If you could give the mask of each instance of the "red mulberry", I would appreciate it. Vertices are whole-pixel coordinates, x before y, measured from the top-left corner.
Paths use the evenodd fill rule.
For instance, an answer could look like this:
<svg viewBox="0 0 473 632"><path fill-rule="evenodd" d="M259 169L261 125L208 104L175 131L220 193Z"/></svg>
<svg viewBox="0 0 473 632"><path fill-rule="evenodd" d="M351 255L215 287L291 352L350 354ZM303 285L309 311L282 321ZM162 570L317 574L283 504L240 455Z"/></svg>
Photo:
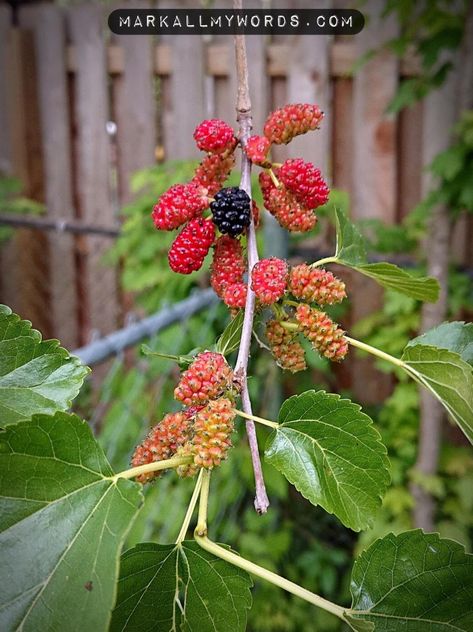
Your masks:
<svg viewBox="0 0 473 632"><path fill-rule="evenodd" d="M240 241L227 236L221 236L215 243L210 281L215 293L222 298L224 293L225 288L229 285L242 282L244 273L246 268L243 250Z"/></svg>
<svg viewBox="0 0 473 632"><path fill-rule="evenodd" d="M168 254L169 265L174 272L186 274L199 270L215 239L215 229L213 224L210 219L194 218L181 231L172 244Z"/></svg>
<svg viewBox="0 0 473 632"><path fill-rule="evenodd" d="M278 177L280 181L295 197L298 202L308 208L314 209L324 204L328 201L329 189L322 177L319 169L315 168L311 163L306 162L300 158L286 160L278 170Z"/></svg>
<svg viewBox="0 0 473 632"><path fill-rule="evenodd" d="M268 174L262 172L259 177L260 184L263 195L264 204L267 209L277 220L282 227L292 232L305 232L309 231L315 227L317 220L316 216L312 210L298 203L294 196L282 186L280 188L276 188Z"/></svg>
<svg viewBox="0 0 473 632"><path fill-rule="evenodd" d="M181 401L187 406L191 406L206 403L209 399L213 399L217 397L231 385L233 377L233 372L222 354L207 351L199 354L187 370L182 375L179 383L174 392L175 399Z"/></svg>
<svg viewBox="0 0 473 632"><path fill-rule="evenodd" d="M218 154L235 148L236 144L236 140L233 129L225 122L219 119L211 119L202 121L197 127L194 132L194 138L199 149L206 152Z"/></svg>
<svg viewBox="0 0 473 632"><path fill-rule="evenodd" d="M267 259L263 259L256 264L253 269L251 274L252 282L252 289L261 303L265 305L269 305L278 301L285 294L288 274L288 269L286 261L274 257Z"/></svg>
<svg viewBox="0 0 473 632"><path fill-rule="evenodd" d="M269 115L264 126L264 134L271 143L280 144L287 144L296 136L318 128L323 117L323 113L317 105L307 104L291 104L277 110Z"/></svg>
<svg viewBox="0 0 473 632"><path fill-rule="evenodd" d="M200 215L210 205L204 189L195 183L191 182L186 184L176 184L169 188L160 198L158 202L154 207L152 214L153 220L157 229L162 230L172 230L180 226L189 220Z"/></svg>

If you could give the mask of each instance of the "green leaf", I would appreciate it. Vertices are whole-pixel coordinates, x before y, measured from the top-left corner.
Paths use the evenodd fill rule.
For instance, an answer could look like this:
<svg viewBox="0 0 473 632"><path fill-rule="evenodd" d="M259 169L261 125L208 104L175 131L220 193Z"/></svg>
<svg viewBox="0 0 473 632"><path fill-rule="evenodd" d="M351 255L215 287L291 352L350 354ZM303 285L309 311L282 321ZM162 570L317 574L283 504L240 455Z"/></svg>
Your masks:
<svg viewBox="0 0 473 632"><path fill-rule="evenodd" d="M266 460L283 473L309 501L336 515L345 525L357 531L370 526L379 507L389 481L389 465L385 446L381 443L380 436L369 417L361 411L360 406L335 394L329 394L323 391L308 391L285 400L279 414L280 427L269 437L265 451Z"/></svg>
<svg viewBox="0 0 473 632"><path fill-rule="evenodd" d="M350 266L355 266L361 264L366 263L367 259L366 254L366 244L364 238L355 225L351 223L341 209L335 207L336 233L337 244L335 256L340 263Z"/></svg>
<svg viewBox="0 0 473 632"><path fill-rule="evenodd" d="M247 573L205 551L195 541L185 541L178 545L162 545L151 543L143 543L124 553L121 563L117 602L112 618L111 632L125 631L130 632L173 632L178 630L184 632L243 632L246 627L247 610L251 607L251 579Z"/></svg>
<svg viewBox="0 0 473 632"><path fill-rule="evenodd" d="M459 631L470 632L473 628L473 556L466 554L463 546L452 540L442 539L436 534L426 534L419 530L414 530L396 535L390 534L374 543L360 555L354 566L351 581L352 605L344 617L356 632L368 632L372 630L381 632L396 632L400 630L407 632L446 632Z"/></svg>
<svg viewBox="0 0 473 632"><path fill-rule="evenodd" d="M216 346L216 351L224 355L227 355L234 351L239 347L243 323L243 313L241 310L231 321L227 326L217 341Z"/></svg>
<svg viewBox="0 0 473 632"><path fill-rule="evenodd" d="M92 631L99 632L107 630L115 598L119 556L124 537L141 503L141 486L126 479L112 480L113 473L100 447L95 440L88 425L76 416L58 412L54 416L36 415L29 421L9 427L0 434L0 565L4 577L0 584L0 629L4 632L16 630L35 632L42 630Z"/></svg>
<svg viewBox="0 0 473 632"><path fill-rule="evenodd" d="M407 347L415 346L419 344L433 346L459 354L465 362L473 366L473 323L467 323L460 321L454 321L452 322L445 322L408 342Z"/></svg>
<svg viewBox="0 0 473 632"><path fill-rule="evenodd" d="M351 266L363 274L373 279L385 288L389 288L415 299L428 302L436 302L438 299L440 288L438 281L432 277L414 277L404 270L395 265L390 263L383 262L381 263L369 263L355 266Z"/></svg>
<svg viewBox="0 0 473 632"><path fill-rule="evenodd" d="M60 347L57 340L42 341L40 333L32 328L29 321L23 320L4 305L0 305L0 423L2 427L28 419L35 413L53 414L54 412L68 409L79 391L85 377L89 373L89 369L81 364L78 358L69 355L67 351Z"/></svg>
<svg viewBox="0 0 473 632"><path fill-rule="evenodd" d="M464 361L459 354L432 346L418 344L414 346L408 346L404 351L402 358L412 376L430 391L439 400L462 430L472 444L473 442L473 374L471 366Z"/></svg>

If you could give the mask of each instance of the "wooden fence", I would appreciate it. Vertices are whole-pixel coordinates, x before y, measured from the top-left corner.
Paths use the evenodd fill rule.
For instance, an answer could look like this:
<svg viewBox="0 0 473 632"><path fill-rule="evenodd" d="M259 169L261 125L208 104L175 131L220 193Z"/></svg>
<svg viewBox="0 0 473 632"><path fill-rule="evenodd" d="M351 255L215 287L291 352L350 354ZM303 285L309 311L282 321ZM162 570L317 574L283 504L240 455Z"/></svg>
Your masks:
<svg viewBox="0 0 473 632"><path fill-rule="evenodd" d="M210 40L195 36L160 37L111 35L105 27L109 9L94 5L75 6L65 9L51 4L22 6L13 25L9 7L0 4L0 73L5 79L0 86L0 170L21 177L27 195L45 203L49 217L114 227L119 223L120 207L130 200L129 175L163 157L167 159L197 158L191 132L201 119L212 116L234 120L235 80L232 36L218 36ZM247 37L255 130L260 129L268 110L288 102L318 102L327 113L321 132L298 139L288 148L280 149L277 159L296 154L312 160L324 171L332 185L349 191L354 218L376 217L391 223L399 220L413 207L428 184L422 170L438 149L438 122L447 130L455 112L448 96L430 99L393 117L384 112L402 77L417 73L416 59L398 60L386 51L372 59L352 79L350 72L355 60L366 51L380 45L396 34L396 22L377 18L382 3L371 0L363 6L371 20L360 35L353 37L289 36L270 39L260 36ZM49 335L55 335L71 347L113 330L123 320L123 302L118 290L117 271L104 266L101 259L111 240L100 236L82 236L21 230L1 252L1 298ZM355 317L361 317L380 297L371 293L372 299L356 302ZM468 244L466 230L457 237L457 253L465 252ZM307 2L273 2L273 7L307 7ZM356 287L360 293L369 281L357 280ZM325 0L318 7L338 6ZM109 124L116 123L116 135Z"/></svg>

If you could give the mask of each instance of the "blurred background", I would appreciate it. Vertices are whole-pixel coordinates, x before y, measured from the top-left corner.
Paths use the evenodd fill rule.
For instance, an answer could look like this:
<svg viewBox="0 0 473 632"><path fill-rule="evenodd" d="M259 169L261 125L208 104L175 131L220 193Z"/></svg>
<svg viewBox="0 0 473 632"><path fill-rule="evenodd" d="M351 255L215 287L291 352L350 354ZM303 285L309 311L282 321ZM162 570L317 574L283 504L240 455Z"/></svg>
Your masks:
<svg viewBox="0 0 473 632"><path fill-rule="evenodd" d="M133 448L166 411L177 409L172 394L179 371L173 362L140 354L141 341L163 353L178 354L211 345L229 320L227 312L208 291L208 267L186 278L169 272L166 252L174 236L154 231L149 214L158 196L172 184L190 179L199 158L191 133L203 118L218 117L233 123L236 91L232 37L195 37L114 36L106 25L111 3L78 4L66 0L44 3L14 1L0 4L0 299L48 337L56 337L93 367L93 373L74 408L90 421L114 467L126 468ZM354 336L398 356L409 338L445 319L471 320L473 309L473 2L424 0L344 2L323 0L316 8L360 8L367 23L358 36L252 36L247 38L255 133L260 133L268 111L292 102L317 102L326 113L322 129L275 151L275 160L299 155L319 166L333 190L315 233L287 238L266 213L258 236L263 254L289 257L293 262L310 261L333 253L334 235L328 218L335 204L344 208L359 225L368 240L370 261L387 260L439 278L444 288L439 304L423 307L415 300L377 288L373 282L345 269L334 269L347 283L350 302L332 313ZM310 388L322 388L354 398L372 416L388 447L393 480L373 529L360 535L343 528L335 518L308 504L273 468L264 468L272 507L266 516L256 516L252 506L253 480L244 435L213 481L212 536L258 562L335 601L349 603L349 574L354 554L381 534L417 526L454 538L471 550L473 531L473 456L464 439L432 400L388 366L351 353L343 365L335 367L309 352L310 370L298 376L283 375L263 349L252 358L251 387L257 414L275 418L282 399ZM340 631L340 621L258 581L248 628L255 632ZM165 543L176 537L193 485L168 474L147 490L149 500L133 527L127 545L153 538ZM251 8L310 8L310 2L252 2ZM152 6L198 8L200 4L172 0ZM226 8L230 3L208 2L205 7ZM141 319L158 314L140 329ZM238 173L228 183L238 184Z"/></svg>

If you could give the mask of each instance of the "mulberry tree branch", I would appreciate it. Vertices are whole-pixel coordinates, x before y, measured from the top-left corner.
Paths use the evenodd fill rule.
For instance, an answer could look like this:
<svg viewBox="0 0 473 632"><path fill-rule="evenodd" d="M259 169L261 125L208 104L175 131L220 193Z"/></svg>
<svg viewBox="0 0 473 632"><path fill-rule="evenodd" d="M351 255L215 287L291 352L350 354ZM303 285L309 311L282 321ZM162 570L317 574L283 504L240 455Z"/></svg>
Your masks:
<svg viewBox="0 0 473 632"><path fill-rule="evenodd" d="M258 255L254 224L252 220L248 229L247 240L248 262L248 290L238 356L235 367L235 371L241 382L241 391L242 407L244 412L251 415L252 410L247 381L247 367L249 359L255 307L255 296L250 286L251 270L258 261ZM239 124L239 137L242 147L250 135L252 126L251 103L249 92L248 69L245 39L245 35L235 35L235 49L237 80L237 120ZM266 513L269 503L263 476L254 421L246 420L246 428L253 466L255 481L255 507L258 513ZM244 151L242 151L241 174L240 187L251 197L251 164ZM242 0L234 0L234 10L242 9Z"/></svg>

